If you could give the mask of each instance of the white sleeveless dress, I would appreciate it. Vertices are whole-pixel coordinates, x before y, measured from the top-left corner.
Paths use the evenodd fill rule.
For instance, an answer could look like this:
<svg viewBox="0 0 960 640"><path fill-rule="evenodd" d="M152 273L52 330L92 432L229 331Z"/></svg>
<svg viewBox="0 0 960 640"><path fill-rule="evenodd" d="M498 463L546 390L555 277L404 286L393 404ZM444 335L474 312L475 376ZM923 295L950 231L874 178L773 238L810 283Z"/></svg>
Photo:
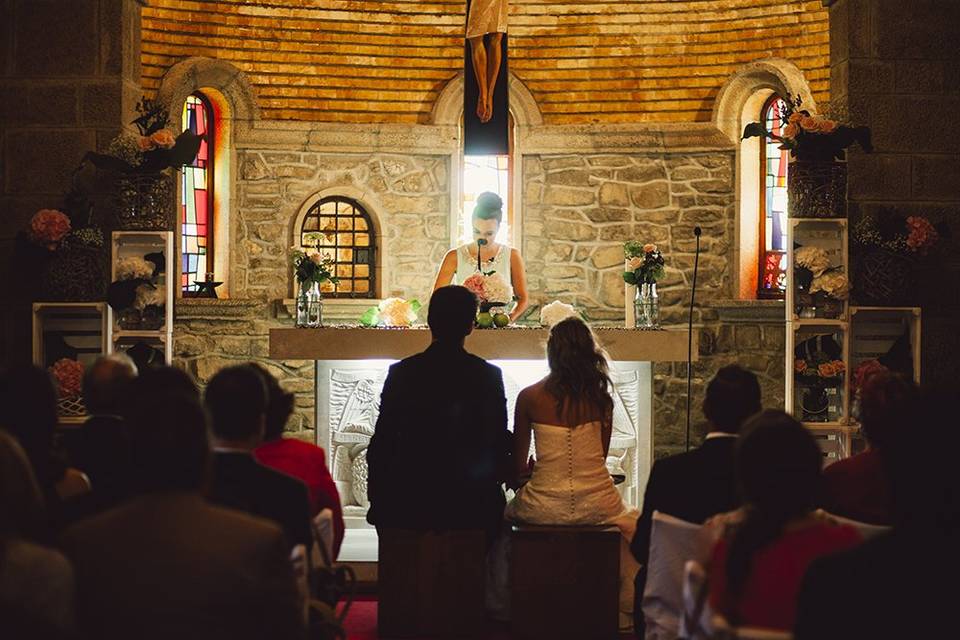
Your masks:
<svg viewBox="0 0 960 640"><path fill-rule="evenodd" d="M634 578L639 566L628 548L636 529L638 510L625 504L615 487L605 463L602 444L601 421L592 421L572 428L538 423L532 423L536 456L532 477L506 506L505 518L510 521L541 525L615 525L621 530L620 577L620 630L629 628L632 624Z"/></svg>
<svg viewBox="0 0 960 640"><path fill-rule="evenodd" d="M511 273L511 248L506 245L500 245L500 249L493 259L481 262L482 271L486 273L494 272L502 278L507 284L512 286ZM461 285L469 277L479 272L477 268L477 258L470 255L470 245L462 245L456 249L457 261L457 267L452 284Z"/></svg>

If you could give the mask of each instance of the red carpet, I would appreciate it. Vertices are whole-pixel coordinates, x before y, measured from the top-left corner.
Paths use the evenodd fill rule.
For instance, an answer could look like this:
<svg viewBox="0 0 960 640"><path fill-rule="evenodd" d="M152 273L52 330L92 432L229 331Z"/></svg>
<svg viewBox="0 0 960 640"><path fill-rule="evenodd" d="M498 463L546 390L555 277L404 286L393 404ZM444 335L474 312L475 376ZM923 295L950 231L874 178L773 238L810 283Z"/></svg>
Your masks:
<svg viewBox="0 0 960 640"><path fill-rule="evenodd" d="M351 607L344 623L348 640L377 640L377 600L368 598L355 601ZM510 640L510 635L508 629L490 630L485 636L482 636L483 640ZM621 640L631 640L635 637L631 634L621 634Z"/></svg>

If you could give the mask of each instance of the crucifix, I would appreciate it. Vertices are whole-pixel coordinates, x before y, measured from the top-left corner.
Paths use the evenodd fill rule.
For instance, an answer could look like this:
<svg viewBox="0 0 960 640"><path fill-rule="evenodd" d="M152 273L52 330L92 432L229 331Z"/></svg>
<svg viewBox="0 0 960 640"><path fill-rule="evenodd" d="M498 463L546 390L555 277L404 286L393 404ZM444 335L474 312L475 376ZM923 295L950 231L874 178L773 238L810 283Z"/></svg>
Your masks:
<svg viewBox="0 0 960 640"><path fill-rule="evenodd" d="M467 14L465 34L464 73L464 155L504 155L509 153L508 111L507 24L508 0L467 0Z"/></svg>

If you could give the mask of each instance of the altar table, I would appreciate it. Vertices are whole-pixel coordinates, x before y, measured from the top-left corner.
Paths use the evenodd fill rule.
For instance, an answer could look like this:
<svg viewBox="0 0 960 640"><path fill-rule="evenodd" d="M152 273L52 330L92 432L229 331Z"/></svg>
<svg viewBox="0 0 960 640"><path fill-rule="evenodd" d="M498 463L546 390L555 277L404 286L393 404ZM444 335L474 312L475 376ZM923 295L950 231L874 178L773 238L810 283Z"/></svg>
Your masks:
<svg viewBox="0 0 960 640"><path fill-rule="evenodd" d="M316 364L316 443L327 451L330 467L341 496L347 530L340 558L345 561L376 561L376 533L364 520L368 505L366 451L377 420L380 394L389 364L424 350L432 340L428 328L388 329L342 326L311 329L277 328L270 330L270 358L280 360L314 360ZM652 460L653 362L687 361L688 333L684 330L641 331L616 327L593 327L594 332L610 358L614 403L614 424L607 464L611 472L625 476L625 481L617 487L626 502L639 508ZM549 331L544 328L511 328L476 330L466 340L466 350L492 362L503 370L511 430L517 393L548 373L544 350ZM697 360L698 334L693 335L693 359Z"/></svg>

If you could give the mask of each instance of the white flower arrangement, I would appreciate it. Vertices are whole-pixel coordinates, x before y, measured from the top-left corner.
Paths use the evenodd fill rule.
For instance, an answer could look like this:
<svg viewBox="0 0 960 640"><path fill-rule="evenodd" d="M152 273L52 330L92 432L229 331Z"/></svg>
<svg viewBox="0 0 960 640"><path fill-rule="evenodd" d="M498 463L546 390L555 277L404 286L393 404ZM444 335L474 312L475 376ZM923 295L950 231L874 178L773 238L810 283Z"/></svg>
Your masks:
<svg viewBox="0 0 960 640"><path fill-rule="evenodd" d="M830 260L826 251L822 248L814 246L805 246L795 250L794 259L796 265L810 270L814 277L818 277L830 268Z"/></svg>
<svg viewBox="0 0 960 640"><path fill-rule="evenodd" d="M570 317L580 317L574 306L558 301L554 301L542 307L540 314L540 324L545 327L551 328L560 322Z"/></svg>
<svg viewBox="0 0 960 640"><path fill-rule="evenodd" d="M140 285L136 290L136 298L133 306L140 311L151 305L160 306L165 306L165 293L163 289L146 283Z"/></svg>
<svg viewBox="0 0 960 640"><path fill-rule="evenodd" d="M116 280L120 281L136 279L143 279L148 280L152 279L154 270L154 264L140 257L128 257L117 260L116 267Z"/></svg>
<svg viewBox="0 0 960 640"><path fill-rule="evenodd" d="M409 301L396 297L384 299L377 307L372 307L361 316L360 323L364 326L372 327L376 326L385 327L410 327L417 319L417 313L421 307L420 301L416 300Z"/></svg>
<svg viewBox="0 0 960 640"><path fill-rule="evenodd" d="M850 289L849 279L841 271L829 270L811 280L810 293L816 293L821 291L831 298L838 300L844 300L848 298Z"/></svg>

